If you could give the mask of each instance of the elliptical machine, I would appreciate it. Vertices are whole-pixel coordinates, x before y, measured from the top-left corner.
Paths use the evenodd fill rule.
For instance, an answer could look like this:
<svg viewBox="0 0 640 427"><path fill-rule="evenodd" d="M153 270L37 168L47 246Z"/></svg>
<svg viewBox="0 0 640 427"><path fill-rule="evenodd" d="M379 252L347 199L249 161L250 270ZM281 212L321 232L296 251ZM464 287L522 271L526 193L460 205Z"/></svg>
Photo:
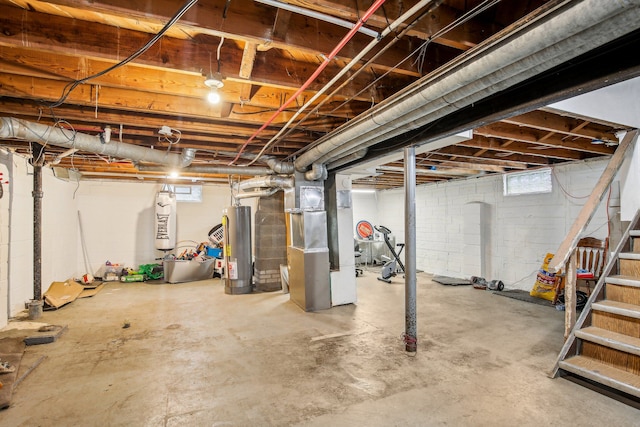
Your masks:
<svg viewBox="0 0 640 427"><path fill-rule="evenodd" d="M405 245L403 242L396 245L401 248L397 254L389 240L388 236L392 232L387 228L381 225L373 227L383 235L384 240L394 259L391 259L384 264L382 268L381 273L378 279L387 283L391 283L391 278L397 275L399 265L401 272L405 273L405 267L400 259L400 255Z"/></svg>

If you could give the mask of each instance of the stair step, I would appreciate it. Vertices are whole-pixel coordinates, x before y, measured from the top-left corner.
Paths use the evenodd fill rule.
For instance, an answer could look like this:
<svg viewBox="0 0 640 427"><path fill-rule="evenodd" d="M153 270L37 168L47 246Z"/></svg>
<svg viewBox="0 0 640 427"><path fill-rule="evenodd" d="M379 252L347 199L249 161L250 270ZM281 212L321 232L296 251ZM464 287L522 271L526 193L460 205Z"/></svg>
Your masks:
<svg viewBox="0 0 640 427"><path fill-rule="evenodd" d="M632 276L614 275L616 276L609 276L605 278L605 283L609 284L625 286L634 287L640 287L640 278Z"/></svg>
<svg viewBox="0 0 640 427"><path fill-rule="evenodd" d="M640 253L632 253L626 252L628 253L620 253L619 255L619 259L632 260L640 260Z"/></svg>
<svg viewBox="0 0 640 427"><path fill-rule="evenodd" d="M624 303L616 301L608 300L604 300L592 304L592 309L614 314L640 319L640 306L632 304Z"/></svg>
<svg viewBox="0 0 640 427"><path fill-rule="evenodd" d="M628 353L634 354L640 356L640 338L630 336L618 333L597 327L592 326L575 331L575 336L580 339Z"/></svg>
<svg viewBox="0 0 640 427"><path fill-rule="evenodd" d="M640 230L630 230L629 235L632 237L640 237Z"/></svg>
<svg viewBox="0 0 640 427"><path fill-rule="evenodd" d="M610 366L591 358L579 355L570 358L559 363L560 368L564 370L615 389L640 398L640 376Z"/></svg>

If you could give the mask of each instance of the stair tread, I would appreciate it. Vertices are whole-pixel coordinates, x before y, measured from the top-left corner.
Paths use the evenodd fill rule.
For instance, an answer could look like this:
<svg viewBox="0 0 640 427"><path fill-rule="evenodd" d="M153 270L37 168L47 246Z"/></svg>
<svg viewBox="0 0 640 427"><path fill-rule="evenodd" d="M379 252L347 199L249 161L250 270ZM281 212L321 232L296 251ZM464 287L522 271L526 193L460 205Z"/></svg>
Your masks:
<svg viewBox="0 0 640 427"><path fill-rule="evenodd" d="M640 230L630 230L630 232L629 232L631 237L640 237Z"/></svg>
<svg viewBox="0 0 640 427"><path fill-rule="evenodd" d="M605 278L605 282L608 284L622 285L625 286L640 287L640 278L638 277L626 275L613 275Z"/></svg>
<svg viewBox="0 0 640 427"><path fill-rule="evenodd" d="M609 300L603 300L592 304L592 308L595 310L603 311L611 313L624 315L626 316L640 319L640 306L632 304Z"/></svg>
<svg viewBox="0 0 640 427"><path fill-rule="evenodd" d="M640 338L634 337L594 326L590 326L576 331L575 334L578 338L618 350L637 355L640 355Z"/></svg>
<svg viewBox="0 0 640 427"><path fill-rule="evenodd" d="M624 392L640 398L640 376L618 369L586 356L578 355L565 360L559 363L561 369Z"/></svg>

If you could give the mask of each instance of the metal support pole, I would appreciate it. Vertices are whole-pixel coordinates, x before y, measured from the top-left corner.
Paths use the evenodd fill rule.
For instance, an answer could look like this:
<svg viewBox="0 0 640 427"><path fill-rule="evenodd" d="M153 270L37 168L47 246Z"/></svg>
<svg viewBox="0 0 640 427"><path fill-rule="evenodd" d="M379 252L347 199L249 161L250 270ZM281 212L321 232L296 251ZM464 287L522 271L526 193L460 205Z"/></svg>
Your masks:
<svg viewBox="0 0 640 427"><path fill-rule="evenodd" d="M411 352L417 352L417 334L416 291L416 220L415 199L416 177L416 162L415 147L411 146L404 149L404 155L405 173L404 177L405 185L405 262L406 266L405 273L405 331L404 338L406 351Z"/></svg>
<svg viewBox="0 0 640 427"><path fill-rule="evenodd" d="M43 196L42 183L42 166L44 163L44 146L33 143L33 157L32 161L33 169L33 190L32 194L33 198L33 293L34 291L33 301L39 301L42 297L42 237L42 200Z"/></svg>

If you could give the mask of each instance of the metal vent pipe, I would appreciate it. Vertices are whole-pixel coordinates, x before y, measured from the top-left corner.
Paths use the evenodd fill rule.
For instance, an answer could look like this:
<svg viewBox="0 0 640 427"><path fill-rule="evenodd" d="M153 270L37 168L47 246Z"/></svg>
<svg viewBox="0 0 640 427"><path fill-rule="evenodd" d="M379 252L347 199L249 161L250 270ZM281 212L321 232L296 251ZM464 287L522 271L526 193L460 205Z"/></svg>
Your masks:
<svg viewBox="0 0 640 427"><path fill-rule="evenodd" d="M353 120L326 137L320 139L319 144L299 156L294 163L298 171L305 171L311 164L332 162L357 149L368 147L429 123L480 100L523 81L566 61L624 35L640 27L640 0L614 1L584 0L579 2L571 2L569 7L559 9L554 15L544 16L525 27L519 27L509 36L501 38L492 46L485 46L483 51L475 53L470 51L463 62L454 67L427 77L365 114Z"/></svg>
<svg viewBox="0 0 640 427"><path fill-rule="evenodd" d="M189 166L195 157L196 149L183 149L182 154L168 153L163 150L155 150L145 147L113 141L105 143L99 137L75 132L60 128L3 116L0 120L0 138L12 138L32 142L36 142L81 150L110 157L155 163L173 167L182 168Z"/></svg>

